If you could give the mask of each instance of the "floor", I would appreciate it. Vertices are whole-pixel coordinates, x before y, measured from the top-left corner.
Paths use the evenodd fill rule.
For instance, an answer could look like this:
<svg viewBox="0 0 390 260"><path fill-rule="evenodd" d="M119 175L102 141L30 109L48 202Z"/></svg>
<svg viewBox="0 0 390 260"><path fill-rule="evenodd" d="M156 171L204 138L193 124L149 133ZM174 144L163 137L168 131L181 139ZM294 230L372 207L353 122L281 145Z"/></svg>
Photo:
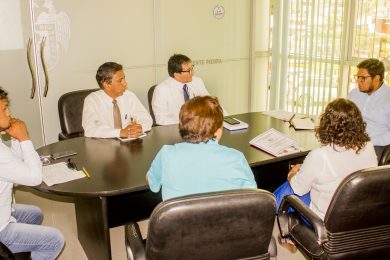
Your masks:
<svg viewBox="0 0 390 260"><path fill-rule="evenodd" d="M28 188L17 188L15 192L15 198L18 203L31 204L39 206L44 213L44 220L42 224L58 228L64 235L66 243L63 251L58 259L61 260L88 260L78 240L74 205L71 200L60 196L49 199L41 193L33 192ZM124 230L123 226L114 228L110 229L110 233L112 253L112 260L127 260L124 241ZM300 260L305 259L299 251L293 254L278 244L278 260ZM140 223L141 232L144 236L146 232L147 220ZM279 231L276 223L275 223L273 235L276 238Z"/></svg>

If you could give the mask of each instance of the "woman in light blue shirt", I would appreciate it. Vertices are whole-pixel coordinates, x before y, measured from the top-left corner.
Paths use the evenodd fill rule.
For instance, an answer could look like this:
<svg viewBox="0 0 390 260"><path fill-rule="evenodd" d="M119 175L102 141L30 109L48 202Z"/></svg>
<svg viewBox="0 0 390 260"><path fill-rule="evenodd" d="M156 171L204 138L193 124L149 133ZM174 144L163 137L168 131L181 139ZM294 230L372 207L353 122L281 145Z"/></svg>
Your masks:
<svg viewBox="0 0 390 260"><path fill-rule="evenodd" d="M179 125L179 132L184 142L173 145L164 145L155 158L147 174L147 178L150 188L154 192L159 192L161 187L163 200L169 199L175 197L193 194L234 189L249 188L257 188L253 174L243 154L237 150L218 144L223 132L223 114L221 106L216 98L208 96L197 96L186 102L181 108L179 116L180 120Z"/></svg>

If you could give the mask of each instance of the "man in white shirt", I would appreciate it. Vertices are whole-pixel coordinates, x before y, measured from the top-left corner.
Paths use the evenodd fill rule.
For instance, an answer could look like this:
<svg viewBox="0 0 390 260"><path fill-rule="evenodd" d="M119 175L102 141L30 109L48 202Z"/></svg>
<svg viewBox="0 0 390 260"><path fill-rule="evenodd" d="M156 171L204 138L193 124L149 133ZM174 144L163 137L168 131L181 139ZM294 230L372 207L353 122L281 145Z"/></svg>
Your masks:
<svg viewBox="0 0 390 260"><path fill-rule="evenodd" d="M0 137L0 241L8 247L13 253L24 252L31 252L32 259L55 259L61 251L64 245L64 239L60 231L54 228L40 225L43 218L42 212L38 207L30 205L16 204L12 203L12 192L14 184L33 186L39 185L42 181L42 164L38 155L34 148L27 131L26 125L19 119L11 118L10 111L8 107L9 101L7 96L7 92L0 87L0 136L7 133L11 138L11 148L4 144Z"/></svg>
<svg viewBox="0 0 390 260"><path fill-rule="evenodd" d="M152 118L148 112L134 93L127 90L127 84L122 65L112 62L106 62L100 66L96 74L96 79L101 89L92 93L87 96L84 102L82 121L82 125L84 129L86 137L107 138L114 138L118 137L127 138L137 138L144 132L150 130L152 125Z"/></svg>
<svg viewBox="0 0 390 260"><path fill-rule="evenodd" d="M358 87L353 89L347 97L358 106L367 125L367 132L370 137L375 149L378 159L379 160L385 147L390 144L390 89L384 82L384 76L385 68L383 63L377 59L371 58L360 62L357 66L358 70L356 75L354 77Z"/></svg>
<svg viewBox="0 0 390 260"><path fill-rule="evenodd" d="M168 69L169 77L159 84L156 87L153 94L152 106L156 121L156 124L160 125L177 124L179 121L179 110L186 100L195 96L201 96L210 95L206 88L202 79L194 76L194 67L190 58L181 54L175 54L168 60Z"/></svg>

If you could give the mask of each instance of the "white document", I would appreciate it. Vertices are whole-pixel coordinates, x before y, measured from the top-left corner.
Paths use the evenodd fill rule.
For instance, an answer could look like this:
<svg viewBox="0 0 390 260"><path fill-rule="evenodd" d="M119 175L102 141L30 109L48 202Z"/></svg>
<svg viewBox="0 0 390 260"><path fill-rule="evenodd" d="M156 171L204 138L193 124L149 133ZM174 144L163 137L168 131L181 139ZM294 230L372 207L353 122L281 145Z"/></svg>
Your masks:
<svg viewBox="0 0 390 260"><path fill-rule="evenodd" d="M52 164L45 166L43 166L43 180L46 184L48 186L53 186L51 185L62 183L81 178L86 177L86 175L81 171L76 171L68 168L66 163L65 162L62 162L58 163Z"/></svg>
<svg viewBox="0 0 390 260"><path fill-rule="evenodd" d="M239 124L230 124L224 121L223 124L223 126L224 128L229 130L232 131L244 129L246 129L250 126L248 124L235 118L232 118L240 122Z"/></svg>
<svg viewBox="0 0 390 260"><path fill-rule="evenodd" d="M301 150L296 141L290 138L276 130L272 128L257 136L248 143L266 152L278 157L293 153L299 152Z"/></svg>
<svg viewBox="0 0 390 260"><path fill-rule="evenodd" d="M302 118L306 117L306 115L300 114L295 113L282 110L274 110L270 111L266 111L262 112L263 114L279 119L287 122L291 120L291 118Z"/></svg>
<svg viewBox="0 0 390 260"><path fill-rule="evenodd" d="M144 133L139 136L140 137L134 138L129 137L127 138L117 137L117 139L118 139L122 142L128 142L134 140L140 139L146 136L146 133Z"/></svg>
<svg viewBox="0 0 390 260"><path fill-rule="evenodd" d="M305 118L295 118L291 120L290 124L297 130L314 130L315 126L314 119L307 117Z"/></svg>

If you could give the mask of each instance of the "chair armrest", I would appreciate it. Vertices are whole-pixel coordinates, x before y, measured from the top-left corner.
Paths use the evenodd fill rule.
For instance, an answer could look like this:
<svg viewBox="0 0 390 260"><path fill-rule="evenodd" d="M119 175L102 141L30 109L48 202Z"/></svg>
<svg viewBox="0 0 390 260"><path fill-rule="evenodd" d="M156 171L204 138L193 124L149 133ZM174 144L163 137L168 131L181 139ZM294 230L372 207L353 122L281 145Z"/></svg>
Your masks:
<svg viewBox="0 0 390 260"><path fill-rule="evenodd" d="M323 220L317 216L314 212L295 195L289 195L284 197L279 208L278 213L278 221L282 237L284 237L289 235L292 228L299 223L298 220L294 220L292 214L287 212L290 207L295 209L296 213L300 214L302 216L311 223L314 229L317 239L318 243L321 244L328 241L327 235L327 231L324 224Z"/></svg>
<svg viewBox="0 0 390 260"><path fill-rule="evenodd" d="M379 166L388 164L390 159L390 145L387 145L384 149L382 153L381 157L378 164Z"/></svg>
<svg viewBox="0 0 390 260"><path fill-rule="evenodd" d="M126 249L128 257L128 259L137 259L144 260L146 259L145 248L145 244L142 238L141 232L140 232L138 224L134 222L132 222L125 225L125 239Z"/></svg>

